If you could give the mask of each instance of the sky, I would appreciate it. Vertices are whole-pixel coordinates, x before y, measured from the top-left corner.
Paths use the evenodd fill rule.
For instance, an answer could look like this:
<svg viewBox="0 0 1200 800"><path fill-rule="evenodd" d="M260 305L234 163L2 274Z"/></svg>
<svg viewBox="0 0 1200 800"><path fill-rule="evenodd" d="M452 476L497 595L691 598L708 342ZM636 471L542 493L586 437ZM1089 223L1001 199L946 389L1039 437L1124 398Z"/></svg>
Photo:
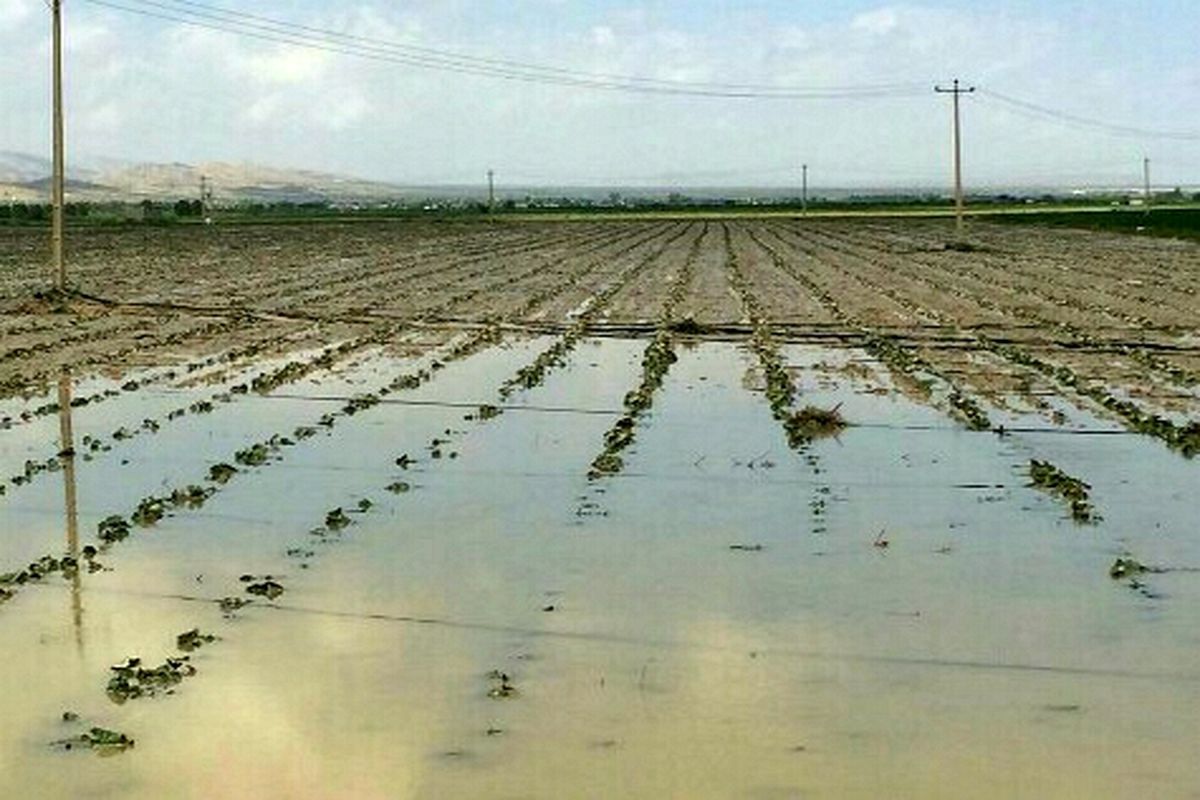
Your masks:
<svg viewBox="0 0 1200 800"><path fill-rule="evenodd" d="M592 72L669 80L813 87L910 83L919 88L902 96L801 100L664 96L526 83L438 71L269 42L137 15L84 0L64 0L69 158L167 162L240 161L332 172L408 184L478 183L490 167L500 184L587 185L795 185L806 162L812 186L943 186L950 180L950 98L931 89L956 77L992 92L1111 124L1200 134L1200 4L1190 0L1011 0L897 3L850 0L633 1L617 0L350 0L346 2L201 0L207 4L379 40ZM979 92L963 99L964 169L968 186L1140 184L1143 157L1150 157L1155 185L1200 184L1200 136L1186 141L1143 135L1123 135L1037 118ZM0 150L49 154L50 19L43 0L0 0ZM111 0L157 12L140 0Z"/></svg>

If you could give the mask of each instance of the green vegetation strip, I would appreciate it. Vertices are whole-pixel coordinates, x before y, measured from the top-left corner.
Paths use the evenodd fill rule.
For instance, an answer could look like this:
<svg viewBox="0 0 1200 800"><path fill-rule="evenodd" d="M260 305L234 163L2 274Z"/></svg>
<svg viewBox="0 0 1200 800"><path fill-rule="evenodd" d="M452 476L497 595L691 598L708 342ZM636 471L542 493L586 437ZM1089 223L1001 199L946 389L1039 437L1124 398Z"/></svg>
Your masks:
<svg viewBox="0 0 1200 800"><path fill-rule="evenodd" d="M624 462L620 453L634 442L636 422L652 405L654 392L660 387L669 368L677 359L673 349L672 335L663 327L644 351L642 362L642 378L638 387L628 393L624 399L625 414L604 434L604 448L591 464L588 473L589 481L618 473L624 468Z"/></svg>
<svg viewBox="0 0 1200 800"><path fill-rule="evenodd" d="M1033 459L1029 465L1029 474L1033 486L1047 493L1058 497L1068 503L1072 518L1077 524L1094 524L1101 519L1090 502L1090 486L1079 479L1067 474L1050 462Z"/></svg>

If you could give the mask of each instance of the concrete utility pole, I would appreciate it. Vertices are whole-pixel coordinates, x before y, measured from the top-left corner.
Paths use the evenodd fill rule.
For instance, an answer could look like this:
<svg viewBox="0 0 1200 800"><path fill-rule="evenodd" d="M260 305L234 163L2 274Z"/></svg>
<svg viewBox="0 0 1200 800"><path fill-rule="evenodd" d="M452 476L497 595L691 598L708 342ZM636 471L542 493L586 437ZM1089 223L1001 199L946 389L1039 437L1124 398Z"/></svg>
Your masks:
<svg viewBox="0 0 1200 800"><path fill-rule="evenodd" d="M1146 213L1149 213L1152 201L1150 171L1150 159L1144 156L1143 163L1144 193L1144 204Z"/></svg>
<svg viewBox="0 0 1200 800"><path fill-rule="evenodd" d="M956 78L953 82L952 88L934 87L934 92L953 94L953 137L956 223L956 233L961 237L963 230L963 221L964 205L962 183L961 158L960 95L972 93L976 91L975 87L960 88L960 81Z"/></svg>
<svg viewBox="0 0 1200 800"><path fill-rule="evenodd" d="M802 212L806 217L808 209L808 165L803 163L802 168Z"/></svg>
<svg viewBox="0 0 1200 800"><path fill-rule="evenodd" d="M50 0L52 14L53 42L52 50L53 66L52 88L53 98L53 148L51 256L55 272L55 288L61 292L66 290L66 278L64 254L64 216L65 184L63 103L61 0Z"/></svg>
<svg viewBox="0 0 1200 800"><path fill-rule="evenodd" d="M489 214L493 214L495 209L494 176L494 171L490 169L487 171L488 187L488 208Z"/></svg>

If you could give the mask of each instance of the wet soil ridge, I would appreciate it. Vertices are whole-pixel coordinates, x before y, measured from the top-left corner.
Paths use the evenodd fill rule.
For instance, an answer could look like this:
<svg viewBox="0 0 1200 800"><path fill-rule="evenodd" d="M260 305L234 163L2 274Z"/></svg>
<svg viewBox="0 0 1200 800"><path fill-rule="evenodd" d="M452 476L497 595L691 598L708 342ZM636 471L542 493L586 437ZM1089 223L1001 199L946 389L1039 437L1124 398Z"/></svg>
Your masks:
<svg viewBox="0 0 1200 800"><path fill-rule="evenodd" d="M306 361L293 361L271 372L258 375L247 382L234 383L227 388L208 397L170 411L162 418L145 418L140 426L131 430L123 426L111 433L112 444L100 437L86 434L81 440L81 459L86 462L93 461L97 455L110 453L116 444L128 442L141 436L160 433L162 427L186 416L212 413L217 407L234 403L238 397L245 396L252 390L261 395L268 394L288 384L301 380L316 371L332 369L337 363L366 348L387 342L400 331L401 326L387 325L368 335L328 348L319 355ZM27 460L22 472L10 477L9 482L14 486L26 486L38 476L55 472L61 469L63 458L71 454L60 453L43 461ZM130 381L123 386L124 391L133 391L147 384ZM108 390L104 397L122 396L120 392ZM70 407L75 408L88 404L71 400ZM6 493L6 487L0 483L0 497ZM55 412L60 410L59 403L50 404Z"/></svg>
<svg viewBox="0 0 1200 800"><path fill-rule="evenodd" d="M850 254L877 267L902 275L903 279L929 288L935 292L955 294L984 309L1066 333L1079 345L1098 350L1111 346L1084 329L1082 320L1097 317L1135 328L1155 328L1154 312L1164 301L1171 306L1178 295L1155 300L1131 295L1128 287L1142 285L1140 280L1124 278L1119 292L1111 289L1111 277L1097 271L1088 270L1076 261L1054 265L1071 273L1086 272L1101 279L1080 292L1050 292L1055 283L1028 269L1027 262L989 247L970 260L940 261L932 256L916 256L908 249L901 254L878 246L871 239L852 241L843 233L827 235L838 244L830 244L831 249ZM1118 342L1112 349L1161 374L1168 382L1187 387L1195 385L1197 375L1155 355L1144 347ZM1063 320L1063 308L1078 312L1079 322ZM1181 294L1194 294L1194 288L1179 287ZM1145 310L1140 313L1130 310L1132 299L1134 307ZM1005 302L998 299L1012 296L1013 300Z"/></svg>
<svg viewBox="0 0 1200 800"><path fill-rule="evenodd" d="M11 358L28 358L25 349L38 356L38 366L70 363L81 373L92 367L120 365L136 354L143 361L157 351L172 359L178 346L218 350L224 340L261 336L264 329L282 330L282 334L249 346L244 356L290 337L312 337L310 322L333 322L350 315L352 323L369 322L362 317L388 301L414 296L443 302L449 291L486 277L492 287L512 278L493 263L502 256L537 258L545 265L548 259L565 256L600 239L619 239L627 234L610 226L592 226L588 234L573 229L550 236L506 235L507 244L477 242L463 250L474 251L470 258L429 247L407 267L419 263L425 268L416 271L356 262L352 268L323 270L316 282L302 260L288 262L287 252L294 251L294 242L270 241L274 234L267 232L263 249L269 270L259 263L230 279L235 283L252 284L248 295L231 286L226 294L211 276L194 284L178 284L174 277L163 294L206 292L205 302L192 304L169 301L112 300L74 291L68 310L76 314L65 323L84 330L76 336L63 338L60 325L40 325L35 316L53 311L45 302L29 303L18 300L15 310L36 321L6 325L18 352ZM48 375L23 368L11 377L0 374L0 382L14 394L48 381ZM180 270L171 268L123 287L139 295L155 292L154 281ZM219 273L239 258L223 251L217 259L204 265ZM306 312L325 307L323 315L272 309L281 298ZM104 291L121 295L121 280L113 287L112 270L105 269ZM296 229L288 237L303 240L321 236L318 232ZM222 244L216 235L191 243L202 248ZM299 274L283 281L270 271L282 268ZM401 315L407 319L420 319L429 307ZM78 258L74 268L81 274L88 272L86 259ZM364 296L371 297L367 305L345 305ZM416 280L432 279L432 285L420 285L410 294ZM178 257L176 252L166 251L159 256L167 260ZM485 265L464 273L466 263ZM205 359L208 364L224 358L219 354ZM143 251L137 259L144 267L147 255ZM111 345L128 341L129 345L111 349ZM111 252L100 256L111 264ZM228 230L235 238L245 233ZM200 326L188 321L200 317ZM0 373L5 365L0 352ZM32 337L31 346L21 345ZM93 352L108 345L106 352Z"/></svg>
<svg viewBox="0 0 1200 800"><path fill-rule="evenodd" d="M703 240L709 229L706 222L703 233L695 239L680 269L669 278L670 287L663 305L658 328L654 338L646 348L641 361L642 373L639 385L625 395L623 402L625 412L604 434L602 451L592 460L587 473L588 480L593 481L620 473L625 465L621 453L634 443L638 420L651 408L655 392L660 388L671 365L677 361L672 331L676 309L683 300L692 279L694 264ZM588 510L581 507L580 514Z"/></svg>
<svg viewBox="0 0 1200 800"><path fill-rule="evenodd" d="M928 402L932 400L937 389L949 407L950 413L971 430L980 431L994 430L990 418L981 405L958 385L947 373L911 347L906 346L899 338L863 324L860 320L837 308L836 312L844 323L856 327L863 336L862 346L886 365L899 384L915 396ZM921 323L928 321L953 331L956 327L954 320L928 305L911 299L905 295L851 269L856 262L841 258L830 266L860 285L867 293L884 297L906 312L912 320ZM853 254L849 249L830 245L828 239L818 232L812 232L808 241L785 242L774 229L773 234L785 245L789 244L818 263L830 253L844 256ZM886 263L858 257L856 261L868 263L878 275L891 272ZM827 299L837 305L828 291L817 287ZM821 245L825 246L828 252L823 252ZM844 293L850 298L854 293ZM785 261L786 268L793 268Z"/></svg>
<svg viewBox="0 0 1200 800"><path fill-rule="evenodd" d="M656 260L680 238L688 232L685 226L658 244L651 252L625 269L602 289L589 297L584 308L566 330L544 351L538 355L532 363L521 368L500 387L499 393L502 400L508 399L515 392L534 388L542 384L548 373L567 364L570 356L581 339L585 337L592 322L606 308L613 297L630 283L635 277ZM653 235L639 239L617 255L624 255L659 237L660 233L656 230ZM598 264L588 264L589 271Z"/></svg>
<svg viewBox="0 0 1200 800"><path fill-rule="evenodd" d="M118 388L107 388L88 394L74 396L69 402L69 408L74 409L92 407L115 398L120 398L158 384L176 380L220 363L236 361L260 355L266 346L266 342L257 342L250 346L210 356L204 359L188 362L180 366L157 371L135 378L126 379ZM30 424L43 417L59 413L62 409L60 402L50 401L31 408L24 409L15 416L0 416L0 432L13 429L25 424ZM22 388L21 393L45 392L47 386L31 384Z"/></svg>
<svg viewBox="0 0 1200 800"><path fill-rule="evenodd" d="M1092 401L1113 414L1131 431L1156 438L1188 459L1200 454L1200 421L1191 421L1186 424L1179 424L1155 414L1147 412L1134 402L1114 396L1105 387L1087 382L1065 365L1054 365L1015 346L1002 344L986 337L980 337L981 345L1014 363L1032 368L1063 386Z"/></svg>
<svg viewBox="0 0 1200 800"><path fill-rule="evenodd" d="M738 296L752 327L751 346L757 357L765 379L765 391L773 416L783 426L789 447L796 449L804 447L817 438L835 436L845 429L846 424L838 408L824 409L809 405L799 410L794 410L796 387L772 338L769 324L765 318L758 300L750 289L732 242L729 226L723 223L722 227L730 285Z"/></svg>
<svg viewBox="0 0 1200 800"><path fill-rule="evenodd" d="M1102 519L1096 512L1090 498L1090 485L1077 478L1069 475L1050 462L1032 459L1029 464L1029 474L1032 486L1062 500L1067 503L1073 520L1080 524L1096 524Z"/></svg>
<svg viewBox="0 0 1200 800"><path fill-rule="evenodd" d="M877 224L866 236L833 226L826 229L820 246L810 244L810 249L825 248L831 256L839 257L838 270L868 273L886 297L915 315L928 314L941 325L952 327L967 323L977 328L1003 328L1002 334L1026 337L1036 330L1067 334L1071 340L1058 346L1056 360L1085 361L1102 353L1119 352L1140 365L1143 373L1118 379L1139 385L1144 379L1178 385L1188 371L1152 354L1163 347L1170 352L1190 352L1195 348L1180 349L1173 337L1194 327L1194 314L1182 297L1195 292L1178 278L1193 268L1160 271L1155 263L1140 262L1125 270L1091 269L1092 259L1071 256L1061 248L1033 251L1025 245L1025 237L1007 237L971 257L943 255L941 245L915 248L926 255L918 260L910 255L914 237ZM975 369L968 373L968 380L987 388L993 376ZM1088 272L1088 281L1061 292L1055 286ZM1117 341L1097 335L1115 325L1123 338ZM829 238L851 245L845 248L827 247ZM903 247L889 245L887 239L906 240ZM1140 343L1129 342L1131 331L1137 330ZM1139 277L1148 272L1156 273L1152 283ZM903 287L899 292L880 285L884 282ZM847 250L860 254L853 259L842 257ZM1101 366L1107 376L1112 374L1111 364ZM1145 296L1153 285L1156 297ZM1046 268L1058 276L1047 279ZM1010 277L1020 274L1023 278L1015 282Z"/></svg>
<svg viewBox="0 0 1200 800"><path fill-rule="evenodd" d="M71 322L87 329L84 333L70 336L59 336L35 346L37 359L31 366L25 357L10 366L16 373L5 377L0 385L0 398L42 391L49 386L60 363L70 365L75 372L82 374L111 365L123 364L152 351L168 352L198 342L205 342L239 334L249 322L244 314L194 324L181 315L177 318L184 328L159 324L153 319L107 326L102 322L109 318L93 307L85 314L78 313ZM114 344L118 346L98 352L94 349ZM219 361L221 355L209 356ZM105 392L105 399L113 397Z"/></svg>
<svg viewBox="0 0 1200 800"><path fill-rule="evenodd" d="M572 259L581 259L583 263L576 266L562 266L553 281L548 282L543 288L530 292L528 300L509 315L513 319L523 318L551 297L574 286L583 278L608 261L617 260L659 236L662 230L654 228L647 235L631 238L622 231L599 237L597 241L573 248L571 254ZM430 310L423 318L436 321L447 316L457 307L467 305L491 292L513 285L522 285L534 279L544 279L547 273L546 264L540 263L529 269L515 273L502 270L500 275L486 283L454 294L442 304ZM597 253L604 253L598 258L589 258ZM603 252L611 249L615 244L617 249L612 252Z"/></svg>
<svg viewBox="0 0 1200 800"><path fill-rule="evenodd" d="M604 435L602 452L592 461L587 474L590 481L620 473L625 466L621 453L633 443L638 419L651 408L654 394L661 386L668 369L677 359L673 349L672 335L665 329L660 331L644 351L642 361L642 378L638 387L628 393L624 399L625 412Z"/></svg>
<svg viewBox="0 0 1200 800"><path fill-rule="evenodd" d="M945 387L946 400L953 416L960 420L971 430L984 431L993 429L990 418L978 403L913 349L904 345L899 339L862 324L859 320L844 310L832 293L795 265L753 231L749 231L751 240L765 251L779 270L791 276L808 290L839 323L858 333L861 338L860 346L883 363L891 373L899 386L918 398L928 402L933 398L935 386L941 385ZM788 246L794 244L778 239L781 244ZM877 291L876 287L867 286L869 291Z"/></svg>

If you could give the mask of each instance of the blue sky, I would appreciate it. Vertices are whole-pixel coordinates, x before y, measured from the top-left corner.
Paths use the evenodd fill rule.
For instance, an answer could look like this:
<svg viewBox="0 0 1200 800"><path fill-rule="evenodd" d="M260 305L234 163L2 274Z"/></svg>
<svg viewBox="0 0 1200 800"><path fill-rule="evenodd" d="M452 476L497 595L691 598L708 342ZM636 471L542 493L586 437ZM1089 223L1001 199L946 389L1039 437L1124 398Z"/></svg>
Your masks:
<svg viewBox="0 0 1200 800"><path fill-rule="evenodd" d="M948 171L949 117L946 99L932 94L864 101L765 101L644 96L516 83L443 73L294 48L129 15L80 0L67 0L69 135L74 154L154 161L246 161L332 171L404 182L468 182L494 167L502 180L551 183L661 182L789 185L795 181L795 164L810 162L814 185L944 185ZM931 85L958 75L983 87L1065 112L1149 129L1200 130L1200 3L1177 0L956 2L765 2L573 0L444 0L258 3L242 0L204 0L217 5L380 39L585 70L672 79L822 86L908 81ZM1151 156L1157 183L1200 183L1200 142L1106 135L1089 129L1030 119L983 95L965 100L966 167L969 184L1138 183L1142 154ZM41 0L0 0L0 149L42 153L48 150L48 20Z"/></svg>

